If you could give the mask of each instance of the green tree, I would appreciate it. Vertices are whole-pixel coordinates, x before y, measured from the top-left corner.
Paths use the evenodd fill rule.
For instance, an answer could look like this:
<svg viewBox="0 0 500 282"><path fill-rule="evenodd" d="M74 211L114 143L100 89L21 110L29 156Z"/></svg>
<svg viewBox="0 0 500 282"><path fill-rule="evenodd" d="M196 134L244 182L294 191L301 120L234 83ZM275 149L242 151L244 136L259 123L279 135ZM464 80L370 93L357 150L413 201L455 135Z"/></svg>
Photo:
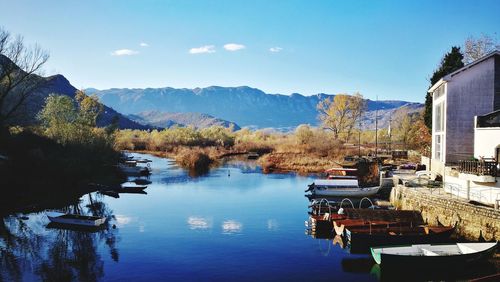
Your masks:
<svg viewBox="0 0 500 282"><path fill-rule="evenodd" d="M98 100L97 96L88 96L82 91L78 89L75 95L75 98L78 103L79 107L79 122L84 125L92 127L96 127L97 117L101 114L103 110L103 106Z"/></svg>
<svg viewBox="0 0 500 282"><path fill-rule="evenodd" d="M75 130L74 129L74 124L78 117L77 111L73 100L68 96L62 95L50 94L46 99L45 105L39 114L38 117L42 122L46 128L46 135L51 138L62 144L68 144L74 137Z"/></svg>
<svg viewBox="0 0 500 282"><path fill-rule="evenodd" d="M438 68L434 72L430 79L430 85L432 86L437 82L443 77L464 66L463 61L464 57L459 47L453 46L450 52L446 53L442 59ZM425 123L430 132L432 129L432 97L430 93L427 92L425 102L424 119Z"/></svg>

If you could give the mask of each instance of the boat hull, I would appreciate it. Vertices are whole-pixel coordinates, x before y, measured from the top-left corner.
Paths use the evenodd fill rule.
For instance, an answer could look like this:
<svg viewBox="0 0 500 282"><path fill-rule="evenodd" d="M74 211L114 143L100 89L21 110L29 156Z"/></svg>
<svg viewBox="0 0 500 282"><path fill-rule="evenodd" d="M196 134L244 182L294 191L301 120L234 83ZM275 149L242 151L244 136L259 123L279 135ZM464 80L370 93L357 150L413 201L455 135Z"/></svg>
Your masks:
<svg viewBox="0 0 500 282"><path fill-rule="evenodd" d="M106 218L90 218L83 216L79 218L78 217L58 216L53 216L47 215L48 218L51 222L60 224L64 224L81 226L85 226L94 227L99 226L105 223L106 222Z"/></svg>
<svg viewBox="0 0 500 282"><path fill-rule="evenodd" d="M377 263L378 263L384 267L401 267L416 266L430 268L437 267L441 268L445 265L454 267L467 265L477 263L488 259L497 251L497 245L494 246L481 252L466 254L436 256L408 255L379 253L378 255L372 248L372 255Z"/></svg>
<svg viewBox="0 0 500 282"><path fill-rule="evenodd" d="M362 253L369 252L371 247L377 246L394 245L421 244L440 243L444 243L448 242L450 237L454 232L456 228L451 227L444 229L440 232L424 233L410 233L398 235L392 235L386 232L382 233L376 233L354 232L349 229L345 229L347 239L350 243L351 249L354 253Z"/></svg>
<svg viewBox="0 0 500 282"><path fill-rule="evenodd" d="M312 191L312 195L317 196L343 197L368 197L373 196L377 194L380 188L381 187L377 187L355 188L325 188L321 189L315 188Z"/></svg>

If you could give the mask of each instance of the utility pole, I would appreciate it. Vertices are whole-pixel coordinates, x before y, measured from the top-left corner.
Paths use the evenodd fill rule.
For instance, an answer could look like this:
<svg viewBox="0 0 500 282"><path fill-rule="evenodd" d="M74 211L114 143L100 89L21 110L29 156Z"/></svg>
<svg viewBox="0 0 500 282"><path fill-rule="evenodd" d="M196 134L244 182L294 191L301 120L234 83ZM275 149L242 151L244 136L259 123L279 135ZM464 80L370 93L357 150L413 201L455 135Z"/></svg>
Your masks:
<svg viewBox="0 0 500 282"><path fill-rule="evenodd" d="M376 145L375 152L375 156L377 159L378 155L378 109L376 104L376 113L375 120L376 130L375 135L376 133L375 140ZM378 96L377 94L376 98L377 104L378 102Z"/></svg>
<svg viewBox="0 0 500 282"><path fill-rule="evenodd" d="M358 157L361 158L361 119L359 122L358 142Z"/></svg>
<svg viewBox="0 0 500 282"><path fill-rule="evenodd" d="M388 131L389 139L389 151L392 155L392 147L391 149L392 141L392 135L391 126L392 118L390 115L389 120L389 127Z"/></svg>

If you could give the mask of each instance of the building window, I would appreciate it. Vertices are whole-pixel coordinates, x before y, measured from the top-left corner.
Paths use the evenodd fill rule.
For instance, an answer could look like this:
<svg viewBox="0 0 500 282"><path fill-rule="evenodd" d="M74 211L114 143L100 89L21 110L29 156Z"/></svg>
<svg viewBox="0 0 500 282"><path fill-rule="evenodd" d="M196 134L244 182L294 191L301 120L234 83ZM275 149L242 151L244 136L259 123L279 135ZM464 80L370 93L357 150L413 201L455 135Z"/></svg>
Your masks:
<svg viewBox="0 0 500 282"><path fill-rule="evenodd" d="M444 94L444 89L445 85L444 83L436 89L433 93L433 96L434 100L435 100L440 97Z"/></svg>
<svg viewBox="0 0 500 282"><path fill-rule="evenodd" d="M435 135L435 153L434 158L438 160L441 160L442 154L442 135Z"/></svg>
<svg viewBox="0 0 500 282"><path fill-rule="evenodd" d="M434 119L434 123L433 127L435 132L440 132L444 131L444 102L441 102L435 106Z"/></svg>

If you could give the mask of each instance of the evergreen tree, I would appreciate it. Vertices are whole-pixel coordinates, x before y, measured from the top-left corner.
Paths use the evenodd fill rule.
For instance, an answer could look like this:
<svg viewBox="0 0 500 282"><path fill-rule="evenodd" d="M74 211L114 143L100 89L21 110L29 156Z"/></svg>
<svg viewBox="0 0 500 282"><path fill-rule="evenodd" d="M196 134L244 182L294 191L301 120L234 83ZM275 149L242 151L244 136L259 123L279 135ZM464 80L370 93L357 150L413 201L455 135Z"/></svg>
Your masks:
<svg viewBox="0 0 500 282"><path fill-rule="evenodd" d="M464 66L463 61L464 57L459 47L453 46L450 52L446 53L441 60L439 68L436 70L434 72L430 79L430 86L434 85L437 82L443 77L447 75ZM432 96L427 92L425 103L424 118L425 124L430 132L432 129Z"/></svg>

